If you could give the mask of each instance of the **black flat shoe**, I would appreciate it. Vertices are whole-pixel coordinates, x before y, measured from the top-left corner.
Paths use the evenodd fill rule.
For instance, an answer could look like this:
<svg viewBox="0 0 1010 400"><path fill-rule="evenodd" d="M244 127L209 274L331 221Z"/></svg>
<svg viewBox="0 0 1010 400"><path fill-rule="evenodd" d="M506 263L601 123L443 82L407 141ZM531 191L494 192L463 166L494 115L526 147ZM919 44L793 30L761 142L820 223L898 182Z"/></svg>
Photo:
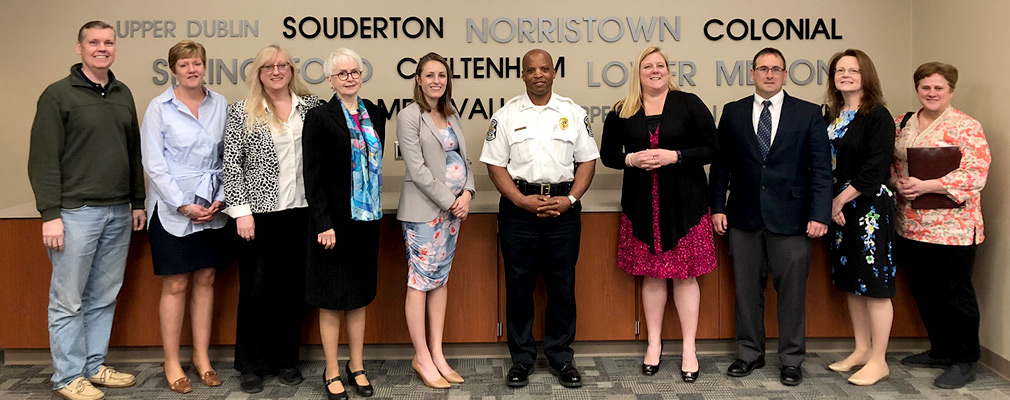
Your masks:
<svg viewBox="0 0 1010 400"><path fill-rule="evenodd" d="M750 375L754 369L759 369L765 366L765 362L764 358L760 358L757 360L749 362L741 359L738 359L730 365L727 371L727 375L733 377L744 377Z"/></svg>
<svg viewBox="0 0 1010 400"><path fill-rule="evenodd" d="M290 386L294 386L298 385L304 381L303 377L299 370L295 368L284 368L279 370L277 374L279 382L285 385Z"/></svg>
<svg viewBox="0 0 1010 400"><path fill-rule="evenodd" d="M802 372L800 368L796 366L783 366L781 370L780 378L780 382L784 385L789 386L794 386L798 385L803 382Z"/></svg>
<svg viewBox="0 0 1010 400"><path fill-rule="evenodd" d="M369 380L369 385L357 385L356 377L360 375L367 377L365 369L353 372L350 370L349 361L345 366L345 370L348 377L348 384L354 387L356 393L363 397L370 397L374 395L374 389Z"/></svg>
<svg viewBox="0 0 1010 400"><path fill-rule="evenodd" d="M680 372L682 379L685 383L692 383L696 382L699 376L700 370L700 368L698 371L690 372L685 371L681 370Z"/></svg>
<svg viewBox="0 0 1010 400"><path fill-rule="evenodd" d="M329 389L329 385L336 382L341 381L341 376L339 375L331 379L326 379L326 372L325 367L323 373L323 377L324 391L326 392L328 400L348 400L349 396L346 389L339 393L332 393Z"/></svg>
<svg viewBox="0 0 1010 400"><path fill-rule="evenodd" d="M661 359L656 365L651 365L643 363L642 366L642 374L646 376L653 376L659 371L661 363Z"/></svg>
<svg viewBox="0 0 1010 400"><path fill-rule="evenodd" d="M528 366L521 363L514 363L510 369L507 376L506 381L507 386L516 388L525 386L529 383L528 376L533 370L533 365Z"/></svg>
<svg viewBox="0 0 1010 400"><path fill-rule="evenodd" d="M253 374L241 374L240 379L240 388L242 392L248 393L252 394L261 392L264 388L263 383L263 378L257 375Z"/></svg>
<svg viewBox="0 0 1010 400"><path fill-rule="evenodd" d="M582 386L582 383L580 374L576 367L571 362L567 362L556 365L549 365L549 369L550 373L558 378L560 384L565 387L572 388L577 388Z"/></svg>

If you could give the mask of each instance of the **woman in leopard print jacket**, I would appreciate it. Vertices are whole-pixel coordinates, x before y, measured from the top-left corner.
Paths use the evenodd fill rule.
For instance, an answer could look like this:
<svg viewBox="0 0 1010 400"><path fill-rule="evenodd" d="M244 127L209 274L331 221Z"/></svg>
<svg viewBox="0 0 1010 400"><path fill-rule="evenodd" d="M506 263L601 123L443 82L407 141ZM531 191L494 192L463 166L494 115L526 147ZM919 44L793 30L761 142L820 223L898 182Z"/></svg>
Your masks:
<svg viewBox="0 0 1010 400"><path fill-rule="evenodd" d="M261 50L252 62L251 71L259 79L250 79L248 97L229 106L226 128L223 174L227 208L224 212L235 218L238 234L244 241L240 248L239 269L240 289L234 366L241 374L240 388L249 394L262 391L264 375L277 375L281 383L294 386L304 380L297 369L304 304L304 272L309 215L305 196L302 163L302 126L306 111L323 103L318 97L310 94L297 76L297 70L289 53L275 44Z"/></svg>

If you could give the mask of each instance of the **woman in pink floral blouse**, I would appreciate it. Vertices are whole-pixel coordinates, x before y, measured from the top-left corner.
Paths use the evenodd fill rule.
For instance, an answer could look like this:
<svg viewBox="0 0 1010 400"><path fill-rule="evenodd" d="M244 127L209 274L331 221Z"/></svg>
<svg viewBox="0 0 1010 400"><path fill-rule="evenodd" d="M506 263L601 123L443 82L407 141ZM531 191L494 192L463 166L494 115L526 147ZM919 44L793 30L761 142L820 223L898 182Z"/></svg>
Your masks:
<svg viewBox="0 0 1010 400"><path fill-rule="evenodd" d="M984 240L980 192L985 184L991 160L986 140L979 122L950 105L959 73L953 65L931 62L920 66L913 75L917 94L922 107L918 112L896 118L895 122L899 127L895 142L895 156L891 180L898 192L896 227L898 235L895 254L908 275L909 287L915 299L930 340L931 350L904 358L901 363L915 367L944 368L945 372L933 382L940 388L959 388L975 380L976 364L980 357L979 334L980 314L971 279L977 245ZM961 152L960 164L956 169L937 179L922 180L909 176L907 152L910 147L957 147ZM933 193L944 195L958 204L957 208L913 208L911 201L923 195Z"/></svg>

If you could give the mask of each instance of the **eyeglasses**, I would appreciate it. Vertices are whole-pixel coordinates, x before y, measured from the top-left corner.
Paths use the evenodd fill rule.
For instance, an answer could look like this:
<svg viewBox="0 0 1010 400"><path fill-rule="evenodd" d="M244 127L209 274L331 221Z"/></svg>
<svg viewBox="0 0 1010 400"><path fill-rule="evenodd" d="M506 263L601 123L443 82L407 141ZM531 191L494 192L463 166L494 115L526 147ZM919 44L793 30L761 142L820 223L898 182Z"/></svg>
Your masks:
<svg viewBox="0 0 1010 400"><path fill-rule="evenodd" d="M277 69L281 71L287 71L290 64L289 64L285 62L281 62L283 63L279 63L272 65L264 65L260 67L262 71L268 72L272 72L276 69Z"/></svg>
<svg viewBox="0 0 1010 400"><path fill-rule="evenodd" d="M766 66L761 66L753 69L763 74L766 74L770 72L776 74L781 73L785 71L785 69L780 67L772 67L770 68Z"/></svg>
<svg viewBox="0 0 1010 400"><path fill-rule="evenodd" d="M846 74L847 73L850 75L859 75L861 70L857 69L844 69L840 68L835 70L835 73L838 75Z"/></svg>
<svg viewBox="0 0 1010 400"><path fill-rule="evenodd" d="M361 71L357 70L350 71L341 71L337 73L330 75L330 77L335 77L342 81L346 81L349 77L352 79L358 79L361 75Z"/></svg>

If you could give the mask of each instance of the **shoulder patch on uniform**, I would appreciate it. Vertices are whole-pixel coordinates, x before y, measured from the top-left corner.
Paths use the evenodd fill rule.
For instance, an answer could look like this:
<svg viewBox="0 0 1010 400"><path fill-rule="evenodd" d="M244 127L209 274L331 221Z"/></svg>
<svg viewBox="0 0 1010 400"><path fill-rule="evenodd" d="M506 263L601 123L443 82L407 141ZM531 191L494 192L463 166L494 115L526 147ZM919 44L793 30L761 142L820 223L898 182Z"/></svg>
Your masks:
<svg viewBox="0 0 1010 400"><path fill-rule="evenodd" d="M495 119L491 119L489 127L487 131L485 140L487 141L491 141L495 139L496 137L497 126L497 122Z"/></svg>
<svg viewBox="0 0 1010 400"><path fill-rule="evenodd" d="M588 116L587 115L584 119L584 121L588 135L591 137L594 137L593 134L591 127L590 121Z"/></svg>

